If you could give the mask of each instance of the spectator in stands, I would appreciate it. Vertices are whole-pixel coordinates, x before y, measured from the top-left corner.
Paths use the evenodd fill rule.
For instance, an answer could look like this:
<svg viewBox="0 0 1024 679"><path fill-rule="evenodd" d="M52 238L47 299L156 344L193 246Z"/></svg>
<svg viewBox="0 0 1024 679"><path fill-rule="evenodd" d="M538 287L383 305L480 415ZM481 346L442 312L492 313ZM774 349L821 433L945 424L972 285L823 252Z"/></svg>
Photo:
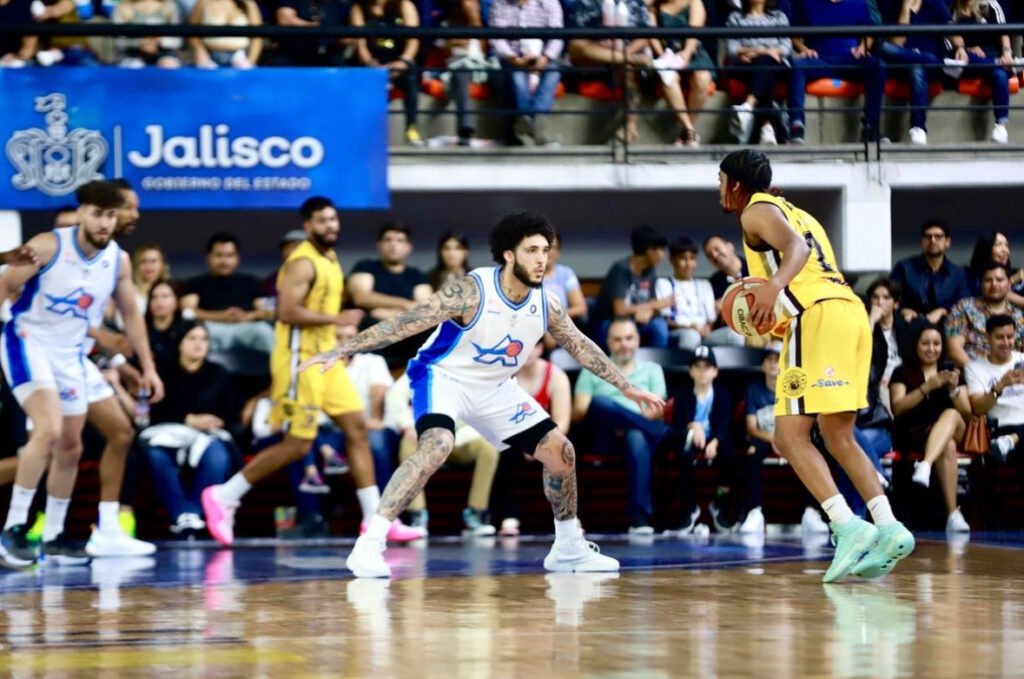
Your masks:
<svg viewBox="0 0 1024 679"><path fill-rule="evenodd" d="M365 311L366 315L359 328L364 329L381 320L386 320L427 300L432 293L427 277L422 271L406 264L413 248L410 229L401 222L389 222L379 229L377 241L378 259L357 262L347 281L347 291L354 305ZM389 365L402 365L414 355L426 337L418 335L385 348L381 353L389 360Z"/></svg>
<svg viewBox="0 0 1024 679"><path fill-rule="evenodd" d="M807 82L820 78L838 78L864 82L865 98L862 122L862 139L866 141L879 141L880 112L885 83L885 64L872 50L873 39L847 35L843 36L814 36L793 39L794 59L789 86L790 142L800 144L805 141L804 106ZM876 3L871 0L841 0L837 2L818 0L794 0L792 7L792 25L797 26L819 27L830 26L874 26L882 23Z"/></svg>
<svg viewBox="0 0 1024 679"><path fill-rule="evenodd" d="M679 534L691 534L702 514L695 493L694 469L698 456L715 465L718 472L718 487L708 509L713 524L718 532L728 532L732 527L728 506L736 462L730 434L732 407L728 391L725 387L715 388L715 381L718 376L718 367L713 348L701 345L695 349L688 373L692 382L676 393L672 421L674 433L683 443L676 448L676 459L680 472L679 486L684 508L682 525L673 532Z"/></svg>
<svg viewBox="0 0 1024 679"><path fill-rule="evenodd" d="M448 57L446 64L447 71L441 76L446 83L449 101L454 101L456 112L456 122L457 144L461 146L470 146L476 129L475 117L470 109L470 85L475 82L487 82L488 72L493 67L484 54L484 46L479 39L454 38L447 41ZM483 23L479 0L452 0L442 22L443 27L482 27Z"/></svg>
<svg viewBox="0 0 1024 679"><path fill-rule="evenodd" d="M238 272L240 253L238 241L234 235L226 232L212 234L207 243L207 257L208 273L192 278L186 282L181 302L182 309L190 311L196 319L204 322L209 333L212 347L214 351L229 351L235 348L244 348L269 353L273 344L273 329L267 322L273 315L259 306L262 293L260 281L254 276Z"/></svg>
<svg viewBox="0 0 1024 679"><path fill-rule="evenodd" d="M951 245L950 231L944 221L934 218L922 222L921 229L922 254L900 260L893 268L890 278L902 287L901 314L907 321L924 314L930 323L940 325L955 303L970 295L964 268L948 260L946 254Z"/></svg>
<svg viewBox="0 0 1024 679"><path fill-rule="evenodd" d="M958 58L963 58L965 53L969 66L964 69L963 77L985 77L991 89L995 122L990 135L991 141L1000 144L1008 144L1009 96L1009 79L1012 75L1013 57L1009 34L981 33L969 33L960 38L965 48L964 52L958 51ZM1006 24L1005 13L997 0L955 0L953 4L953 23L959 25Z"/></svg>
<svg viewBox="0 0 1024 679"><path fill-rule="evenodd" d="M588 312L587 300L584 295L578 278L573 269L560 262L561 248L561 235L557 234L551 244L543 282L543 286L547 294L557 296L568 316L579 325L585 323Z"/></svg>
<svg viewBox="0 0 1024 679"><path fill-rule="evenodd" d="M173 69L181 67L181 60L178 54L182 39L151 36L143 38L120 38L115 41L118 64L123 67L136 68L151 66ZM114 8L112 19L115 24L142 25L176 25L181 23L181 17L177 4L172 0L123 0Z"/></svg>
<svg viewBox="0 0 1024 679"><path fill-rule="evenodd" d="M173 285L168 281L159 281L150 288L145 317L150 347L155 361L167 363L174 360L185 326L182 320L179 305L179 300Z"/></svg>
<svg viewBox="0 0 1024 679"><path fill-rule="evenodd" d="M347 25L349 21L350 4L344 0L281 0L274 14L277 25L283 26L318 28L336 28ZM313 38L305 36L300 38L285 38L280 40L277 55L282 65L301 66L343 66L345 59L345 46L342 39L329 37L321 37Z"/></svg>
<svg viewBox="0 0 1024 679"><path fill-rule="evenodd" d="M474 469L467 504L462 513L464 531L475 536L495 535L496 530L489 522L488 512L491 490L498 464L499 456L497 449L478 432L464 422L458 421L455 425L455 445L447 461L454 464L465 465L473 464ZM402 375L387 392L389 417L401 431L401 443L399 447L399 460L404 462L416 452L417 436L411 403L412 396L409 379L406 375ZM425 496L422 491L409 504L410 526L422 529L426 535L428 529L429 515L426 506Z"/></svg>
<svg viewBox="0 0 1024 679"><path fill-rule="evenodd" d="M436 292L446 283L453 279L465 276L471 269L468 258L469 250L469 239L464 233L449 230L442 234L438 242L436 264L428 273L428 279L431 289Z"/></svg>
<svg viewBox="0 0 1024 679"><path fill-rule="evenodd" d="M746 96L742 103L733 106L734 119L731 124L731 131L739 144L748 144L755 126L759 131L759 144L777 145L780 133L784 142L789 132L782 123L781 112L775 103L775 91L776 81L788 76L785 72L788 68L792 50L792 43L789 37L734 37L726 40L727 55L731 64L745 67L732 74L746 85ZM776 8L775 0L742 0L742 11L730 13L726 26L737 28L776 27L789 27L788 17Z"/></svg>
<svg viewBox="0 0 1024 679"><path fill-rule="evenodd" d="M544 115L552 109L560 76L558 65L564 46L564 40L554 39L545 42L537 39L509 40L498 39L491 41L491 46L500 60L505 73L516 115L512 130L520 142L532 141L538 145L547 145L551 141L546 131ZM495 0L491 6L488 24L493 27L522 28L564 28L562 5L556 0Z"/></svg>
<svg viewBox="0 0 1024 679"><path fill-rule="evenodd" d="M1020 457L1024 450L1024 374L1024 354L1019 349L1018 338L1019 322L1007 315L994 315L987 322L990 348L987 355L969 363L966 369L966 375L971 404L975 413L986 415L995 429L996 437L992 444L992 453L1005 462L1012 453L1015 463L1024 471Z"/></svg>
<svg viewBox="0 0 1024 679"><path fill-rule="evenodd" d="M295 249L308 238L305 231L301 229L294 229L287 232L281 239L278 244L282 265ZM275 270L266 276L261 283L262 290L265 302L272 300L276 310L277 286L277 279L279 274L279 270Z"/></svg>
<svg viewBox="0 0 1024 679"><path fill-rule="evenodd" d="M873 397L878 396L886 409L891 412L889 400L889 382L894 370L903 363L902 354L905 347L912 346L910 335L913 331L911 324L898 313L901 299L901 286L885 276L874 279L867 289L868 313L873 335L872 362L872 373L876 375L877 392L869 392L869 409Z"/></svg>
<svg viewBox="0 0 1024 679"><path fill-rule="evenodd" d="M1010 248L1007 236L1000 231L994 230L977 238L967 271L968 282L971 294L978 295L981 291L981 279L984 268L989 262L1003 264L1010 273L1010 280L1011 288L1008 299L1013 304L1019 307L1024 307L1024 269L1014 269L1010 261Z"/></svg>
<svg viewBox="0 0 1024 679"><path fill-rule="evenodd" d="M668 346L669 335L668 322L659 312L673 304L671 299L658 300L655 296L656 268L665 256L667 240L660 232L647 224L634 228L630 236L633 255L613 263L602 283L597 303L596 315L601 321L597 335L603 339L607 332L612 319L629 318L636 323L643 346L660 347Z"/></svg>
<svg viewBox="0 0 1024 679"><path fill-rule="evenodd" d="M989 353L988 337L986 322L990 317L1000 314L1010 315L1015 324L1016 350L1024 350L1024 310L1008 303L1008 297L1010 288L1008 271L1003 264L990 263L983 271L981 296L963 298L954 306L947 320L946 329L949 356L961 370L972 360L980 359Z"/></svg>
<svg viewBox="0 0 1024 679"><path fill-rule="evenodd" d="M895 418L893 429L894 447L904 454L915 452L923 453L923 460L916 463L913 478L915 483L928 487L933 467L941 483L948 516L946 529L951 532L969 532L969 527L957 506L958 461L957 450L965 432L965 419L972 415L967 390L960 387L960 371L954 367L939 365L943 355L943 337L940 328L922 323L915 334L914 349L893 375L890 386L892 407Z"/></svg>
<svg viewBox="0 0 1024 679"><path fill-rule="evenodd" d="M38 37L33 35L20 35L16 33L0 34L0 67L21 67L33 62L38 48ZM28 33L33 22L30 3L19 0L0 0L0 25L9 25L24 24Z"/></svg>
<svg viewBox="0 0 1024 679"><path fill-rule="evenodd" d="M692 37L684 40L669 40L663 45L659 39L650 39L651 49L657 62L666 59L666 53L671 51L675 58L667 54L672 63L661 66L682 72L678 75L670 74L664 70L659 71L662 81L663 96L683 126L676 144L694 147L699 144L700 138L694 126L697 114L703 107L707 100L715 66L714 62L698 38ZM707 22L707 13L702 0L663 0L651 3L652 24L666 28L703 28ZM687 81L689 96L684 98L681 76Z"/></svg>
<svg viewBox="0 0 1024 679"><path fill-rule="evenodd" d="M165 399L152 405L151 426L139 435L145 447L155 485L172 521L172 532L179 535L190 535L205 528L200 498L205 487L225 482L234 466L231 437L228 432L237 421L239 412L232 383L226 371L218 365L208 361L210 339L202 323L190 323L182 333L176 362L162 364L160 373L165 385ZM187 495L181 473L187 470L192 479Z"/></svg>
<svg viewBox="0 0 1024 679"><path fill-rule="evenodd" d="M240 69L254 68L258 63L263 47L263 38L231 37L219 36L204 38L189 38L196 66L202 68L234 67ZM189 17L189 23L193 25L222 26L262 26L262 16L258 6L254 0L197 0Z"/></svg>
<svg viewBox="0 0 1024 679"><path fill-rule="evenodd" d="M746 260L736 253L734 244L717 236L711 236L704 241L703 248L706 258L717 270L709 279L715 299L716 319L713 330L704 343L708 345L736 345L741 346L745 344L745 338L725 325L721 318L722 298L729 285L749 275Z"/></svg>
<svg viewBox="0 0 1024 679"><path fill-rule="evenodd" d="M651 480L654 453L667 430L662 410L640 409L638 405L621 395L619 391L584 368L576 382L573 403L573 421L585 421L592 433L595 450L599 454L610 454L615 432L623 430L629 480L628 507L631 534L653 535L652 517ZM664 373L661 366L653 362L636 359L636 352L640 345L640 336L635 322L628 318L616 318L608 327L606 339L612 361L635 386L663 397L667 394Z"/></svg>
<svg viewBox="0 0 1024 679"><path fill-rule="evenodd" d="M655 296L659 299L673 299L673 305L663 309L662 314L666 317L670 331L670 338L679 348L692 350L698 346L710 335L717 316L714 293L709 280L694 278L697 265L697 246L689 237L681 236L669 245L669 255L673 270L673 278L658 278Z"/></svg>
<svg viewBox="0 0 1024 679"><path fill-rule="evenodd" d="M115 232L118 237L129 237L134 234L140 220L140 201L137 193L130 182L122 177L111 180L118 188L124 202L117 210L117 224Z"/></svg>
<svg viewBox="0 0 1024 679"><path fill-rule="evenodd" d="M35 57L37 64L47 67L59 64L70 66L94 66L100 63L97 56L90 46L87 37L71 36L41 37ZM77 4L69 0L41 0L42 7L38 13L32 12L34 21L43 24L78 24L89 18L84 12L80 14Z"/></svg>
<svg viewBox="0 0 1024 679"><path fill-rule="evenodd" d="M403 91L406 123L405 138L410 145L420 146L424 143L417 127L417 117L420 71L415 60L421 44L418 39L375 38L358 40L356 54L358 65L387 68L391 83ZM350 25L384 28L398 26L413 28L420 25L419 13L413 0L358 0L351 6Z"/></svg>

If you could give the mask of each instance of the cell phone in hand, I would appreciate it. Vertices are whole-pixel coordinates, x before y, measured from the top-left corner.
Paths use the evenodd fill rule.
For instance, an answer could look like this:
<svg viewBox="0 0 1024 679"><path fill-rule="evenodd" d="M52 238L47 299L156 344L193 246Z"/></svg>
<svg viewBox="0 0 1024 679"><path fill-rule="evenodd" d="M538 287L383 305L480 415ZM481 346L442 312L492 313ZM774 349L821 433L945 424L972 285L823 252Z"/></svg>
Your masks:
<svg viewBox="0 0 1024 679"><path fill-rule="evenodd" d="M947 359L940 362L938 367L939 371L952 371L956 369L956 365L950 360Z"/></svg>

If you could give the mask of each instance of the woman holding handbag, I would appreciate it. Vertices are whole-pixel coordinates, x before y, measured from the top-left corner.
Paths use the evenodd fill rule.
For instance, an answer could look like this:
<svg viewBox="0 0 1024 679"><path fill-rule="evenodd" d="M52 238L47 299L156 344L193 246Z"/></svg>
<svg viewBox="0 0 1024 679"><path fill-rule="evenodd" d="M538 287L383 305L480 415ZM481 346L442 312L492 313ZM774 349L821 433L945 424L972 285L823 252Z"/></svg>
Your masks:
<svg viewBox="0 0 1024 679"><path fill-rule="evenodd" d="M902 452L923 451L924 459L915 463L914 482L928 488L933 466L940 481L948 515L946 532L969 532L970 528L956 504L957 476L957 452L966 430L965 419L971 416L971 408L966 389L960 387L960 371L953 367L939 366L945 350L943 334L933 325L921 324L913 335L912 350L903 363L893 374L890 383L890 396L894 419L893 431L894 447Z"/></svg>

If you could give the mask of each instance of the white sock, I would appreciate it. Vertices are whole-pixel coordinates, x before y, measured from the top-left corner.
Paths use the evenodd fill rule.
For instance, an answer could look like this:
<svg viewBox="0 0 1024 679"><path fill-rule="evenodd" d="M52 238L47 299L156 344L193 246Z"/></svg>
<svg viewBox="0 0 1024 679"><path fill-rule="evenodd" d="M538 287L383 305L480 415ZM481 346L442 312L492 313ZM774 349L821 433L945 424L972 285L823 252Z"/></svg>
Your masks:
<svg viewBox="0 0 1024 679"><path fill-rule="evenodd" d="M380 493L378 488L375 484L364 488L357 489L356 493L362 512L364 521L368 520L375 515L380 503Z"/></svg>
<svg viewBox="0 0 1024 679"><path fill-rule="evenodd" d="M22 487L15 484L13 486L8 515L4 526L4 530L19 525L27 524L28 520L28 514L32 504L36 490Z"/></svg>
<svg viewBox="0 0 1024 679"><path fill-rule="evenodd" d="M580 533L579 524L577 518L562 520L554 520L555 530L555 542L559 541L573 539L578 537Z"/></svg>
<svg viewBox="0 0 1024 679"><path fill-rule="evenodd" d="M378 514L373 514L369 520L368 528L364 535L371 540L378 542L385 542L392 522Z"/></svg>
<svg viewBox="0 0 1024 679"><path fill-rule="evenodd" d="M931 463L922 460L918 464L917 468L915 469L914 476L920 476L926 478L930 476L931 468Z"/></svg>
<svg viewBox="0 0 1024 679"><path fill-rule="evenodd" d="M897 521L892 511L888 498L884 495L879 495L867 501L867 507L877 527L881 527L896 523Z"/></svg>
<svg viewBox="0 0 1024 679"><path fill-rule="evenodd" d="M99 522L98 529L105 534L120 533L119 515L120 507L119 502L100 501L98 509L99 513Z"/></svg>
<svg viewBox="0 0 1024 679"><path fill-rule="evenodd" d="M827 499L821 503L822 508L826 513L831 523L841 525L854 518L854 514L841 494L837 494Z"/></svg>
<svg viewBox="0 0 1024 679"><path fill-rule="evenodd" d="M64 499L48 495L45 510L45 519L42 540L44 542L49 542L53 540L63 532L67 513L70 502L70 498Z"/></svg>
<svg viewBox="0 0 1024 679"><path fill-rule="evenodd" d="M223 502L230 503L238 503L245 494L251 489L252 485L245 478L240 471L222 485L217 492L217 499Z"/></svg>

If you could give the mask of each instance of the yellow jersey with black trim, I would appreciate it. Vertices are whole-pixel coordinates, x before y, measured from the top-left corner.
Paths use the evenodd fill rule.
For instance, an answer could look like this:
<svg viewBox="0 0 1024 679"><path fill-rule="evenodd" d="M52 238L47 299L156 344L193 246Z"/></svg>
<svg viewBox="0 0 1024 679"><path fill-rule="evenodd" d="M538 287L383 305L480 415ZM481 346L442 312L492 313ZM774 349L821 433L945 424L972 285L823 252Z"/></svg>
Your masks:
<svg viewBox="0 0 1024 679"><path fill-rule="evenodd" d="M828 299L838 299L859 300L839 269L828 236L819 222L807 212L796 207L782 197L760 192L752 196L748 205L759 203L769 203L779 208L788 223L806 242L810 249L810 254L804 266L780 294L779 301L784 315L778 321L784 321L800 314L815 303ZM767 244L756 247L749 245L744 234L743 245L750 275L770 279L778 270L783 260L783 254Z"/></svg>
<svg viewBox="0 0 1024 679"><path fill-rule="evenodd" d="M302 303L305 308L320 313L334 315L340 311L344 289L344 281L342 269L333 250L322 253L308 240L300 244L288 257L278 273L277 284L280 287L285 266L289 263L301 259L308 259L314 266L315 276ZM304 358L333 348L337 343L334 324L302 326L284 323L279 320L275 323L275 351L285 350L300 355Z"/></svg>

